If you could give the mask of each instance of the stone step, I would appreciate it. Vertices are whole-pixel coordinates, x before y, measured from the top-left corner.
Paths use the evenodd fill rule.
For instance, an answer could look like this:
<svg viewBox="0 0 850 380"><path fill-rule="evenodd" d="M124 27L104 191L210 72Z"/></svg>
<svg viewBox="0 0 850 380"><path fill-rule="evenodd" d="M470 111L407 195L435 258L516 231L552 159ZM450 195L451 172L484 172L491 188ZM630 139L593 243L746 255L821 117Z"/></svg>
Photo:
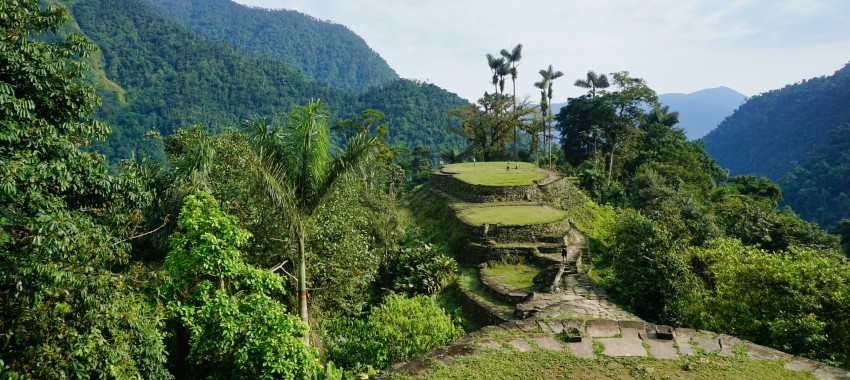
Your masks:
<svg viewBox="0 0 850 380"><path fill-rule="evenodd" d="M537 237L537 241L541 243L556 244L560 245L564 244L564 235L545 235Z"/></svg>

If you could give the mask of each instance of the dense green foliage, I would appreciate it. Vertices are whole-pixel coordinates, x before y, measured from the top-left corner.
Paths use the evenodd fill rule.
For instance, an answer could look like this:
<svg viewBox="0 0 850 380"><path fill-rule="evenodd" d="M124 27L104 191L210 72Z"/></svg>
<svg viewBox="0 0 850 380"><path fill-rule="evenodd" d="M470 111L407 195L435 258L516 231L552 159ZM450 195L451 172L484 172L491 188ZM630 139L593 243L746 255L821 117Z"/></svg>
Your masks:
<svg viewBox="0 0 850 380"><path fill-rule="evenodd" d="M454 259L446 255L440 247L434 244L424 243L417 238L415 233L411 238L386 265L383 271L382 277L386 278L389 283L387 288L395 292L404 293L412 296L419 294L435 294L440 292L454 280L457 264Z"/></svg>
<svg viewBox="0 0 850 380"><path fill-rule="evenodd" d="M850 124L846 124L831 131L826 144L815 150L806 161L793 167L781 180L784 202L805 219L816 222L822 226L831 228L837 224L840 219L850 217Z"/></svg>
<svg viewBox="0 0 850 380"><path fill-rule="evenodd" d="M772 252L751 246L746 246L735 240L723 239L710 242L704 248L693 249L692 261L696 274L703 279L703 288L695 291L703 301L688 306L694 322L707 329L727 332L746 339L767 344L789 352L815 358L846 367L850 364L850 356L846 344L850 336L850 324L846 317L850 307L850 265L839 257L807 248L792 247L786 250Z"/></svg>
<svg viewBox="0 0 850 380"><path fill-rule="evenodd" d="M335 362L350 368L363 370L368 366L382 368L394 363L401 362L416 354L423 353L430 349L446 343L462 335L464 331L453 322L450 316L445 313L432 297L421 295L409 298L405 296L391 293L384 298L381 304L373 309L366 320L337 320L328 331L327 341L332 345L328 355Z"/></svg>
<svg viewBox="0 0 850 380"><path fill-rule="evenodd" d="M617 111L634 96L613 91L574 100L558 114L559 126L567 137L562 144L578 173L581 185L595 200L618 206L618 215L610 233L591 232L591 244L598 253L596 273L619 302L647 320L729 333L791 352L847 366L849 351L838 342L846 339L846 327L838 315L849 307L845 274L839 274L846 265L837 257L839 239L787 210L776 209L782 196L779 186L765 177L737 176L730 178L708 155L700 142L689 142L681 129L677 128L678 114L658 105L643 114ZM652 99L652 90L635 81L634 94L646 94L645 99ZM620 153L618 160L612 167L609 150L613 144ZM602 157L609 159L604 169ZM610 180L600 175L607 171Z"/></svg>
<svg viewBox="0 0 850 380"><path fill-rule="evenodd" d="M330 83L333 87L361 89L398 79L397 75L378 54L371 49L364 40L343 25L317 19L292 10L270 10L250 7L227 0L146 0L160 8L160 14L175 21L210 40L221 40L255 55L266 55L287 63L301 71L310 79Z"/></svg>
<svg viewBox="0 0 850 380"><path fill-rule="evenodd" d="M167 136L180 127L198 123L218 131L259 115L281 116L295 104L302 104L311 99L319 99L328 104L331 122L349 117L363 109L372 108L385 112L389 126L388 142L409 146L430 145L436 151L458 145L460 140L448 133L448 127L457 123L444 112L465 103L463 99L433 85L405 79L388 79L361 91L350 90L311 80L279 59L265 55L251 55L225 42L208 40L160 14L154 6L142 0L123 0L108 3L101 0L81 0L73 3L72 12L79 29L100 47L103 62L97 62L99 80L107 78L115 83L101 87L104 106L97 109L97 116L110 122L115 130L110 140L97 146L111 160L130 157L135 152L143 152L159 159L165 158L157 139L144 138L151 133Z"/></svg>
<svg viewBox="0 0 850 380"><path fill-rule="evenodd" d="M781 178L792 166L793 162L804 162L813 149L824 145L831 130L850 121L850 109L846 106L850 100L850 64L830 76L814 78L751 97L713 131L704 137L707 150L721 165L729 169L734 174L753 174L766 176L774 180Z"/></svg>
<svg viewBox="0 0 850 380"><path fill-rule="evenodd" d="M318 366L314 351L300 339L308 328L275 299L285 293L283 279L269 271L261 270L244 263L239 249L250 237L250 233L236 226L236 219L223 213L214 198L206 193L199 192L185 198L184 206L179 216L177 229L170 237L171 250L162 265L169 278L169 285L166 290L169 312L178 319L175 373L182 378L271 379L303 379L314 374ZM187 353L180 350L186 344L189 348ZM179 356L188 353L188 358Z"/></svg>
<svg viewBox="0 0 850 380"><path fill-rule="evenodd" d="M137 287L137 280L143 281L144 275L128 266L129 246L126 241L137 232L133 209L149 199L132 176L115 177L108 175L102 155L80 151L80 146L105 137L109 130L105 123L91 119L90 113L96 100L94 88L83 83L87 66L76 58L86 56L93 46L82 37L73 34L49 43L33 40L34 36L47 30L54 31L66 19L63 10L55 7L40 9L38 0L0 3L0 142L0 304L0 371L7 377L70 378L171 378L165 368L162 311L147 301Z"/></svg>

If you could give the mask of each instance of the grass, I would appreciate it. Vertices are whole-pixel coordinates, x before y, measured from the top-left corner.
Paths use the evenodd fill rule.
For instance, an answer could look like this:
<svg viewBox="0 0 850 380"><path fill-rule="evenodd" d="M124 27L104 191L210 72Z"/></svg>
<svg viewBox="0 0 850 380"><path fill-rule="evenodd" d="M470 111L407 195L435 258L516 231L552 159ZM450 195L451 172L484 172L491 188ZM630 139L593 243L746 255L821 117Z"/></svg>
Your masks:
<svg viewBox="0 0 850 380"><path fill-rule="evenodd" d="M537 267L523 263L514 264L500 263L492 263L482 270L483 275L493 278L502 283L510 285L516 289L527 290L531 289L533 283L533 279L540 271Z"/></svg>
<svg viewBox="0 0 850 380"><path fill-rule="evenodd" d="M490 186L515 186L532 185L534 181L546 178L548 175L541 172L535 171L536 167L533 163L520 162L520 172L515 171L516 162L510 162L510 173L506 169L509 163L503 161L501 162L481 162L474 165L471 163L463 163L446 165L445 171L459 173L454 176L462 181L475 185Z"/></svg>
<svg viewBox="0 0 850 380"><path fill-rule="evenodd" d="M458 268L457 284L460 290L464 290L479 302L490 305L491 308L506 316L512 316L514 305L506 303L497 298L490 293L483 284L480 279L475 268Z"/></svg>
<svg viewBox="0 0 850 380"><path fill-rule="evenodd" d="M772 360L758 361L740 357L722 357L715 355L708 355L670 360L662 360L650 358L608 358L584 359L570 355L569 350L557 351L537 349L526 352L514 352L510 354L491 349L485 349L476 355L455 357L453 365L439 365L431 372L420 376L392 375L397 379L577 379L739 379L743 380L762 379L815 379L810 373L787 370L782 367L785 362Z"/></svg>
<svg viewBox="0 0 850 380"><path fill-rule="evenodd" d="M458 217L467 222L474 225L493 224L499 224L509 226L528 225L548 223L564 219L566 215L561 211L545 206L519 205L512 205L508 206L490 206L470 208L462 210L458 212Z"/></svg>

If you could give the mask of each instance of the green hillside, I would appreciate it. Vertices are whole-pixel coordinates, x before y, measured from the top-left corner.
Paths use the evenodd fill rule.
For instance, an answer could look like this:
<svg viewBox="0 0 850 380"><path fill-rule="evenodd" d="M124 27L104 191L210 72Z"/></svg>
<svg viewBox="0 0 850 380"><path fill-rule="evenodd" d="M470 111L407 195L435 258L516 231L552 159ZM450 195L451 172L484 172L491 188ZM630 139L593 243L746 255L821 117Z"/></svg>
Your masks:
<svg viewBox="0 0 850 380"><path fill-rule="evenodd" d="M788 205L803 218L816 222L825 228L834 227L840 219L850 217L850 123L831 131L826 144L813 152L807 161L791 169L781 181L784 203Z"/></svg>
<svg viewBox="0 0 850 380"><path fill-rule="evenodd" d="M269 56L287 63L301 71L310 79L330 83L333 87L363 89L371 85L385 83L399 77L384 59L369 47L363 39L343 25L322 21L301 13L289 10L269 10L241 5L228 0L146 0L155 6L158 13L211 40L225 41L248 53Z"/></svg>
<svg viewBox="0 0 850 380"><path fill-rule="evenodd" d="M410 145L430 145L434 152L459 144L457 138L448 134L448 126L455 122L446 115L446 110L464 104L465 100L436 86L400 79L373 86L362 92L336 88L329 84L311 80L287 64L271 57L247 54L226 42L209 40L162 16L142 0L81 0L71 5L72 23L99 46L101 58L95 57L96 74L92 78L98 84L103 103L97 110L97 117L109 121L113 131L111 138L96 147L111 159L128 157L135 151L162 158L160 140L144 138L150 130L167 136L179 127L198 123L219 130L256 116L275 117L310 99L319 99L328 105L331 121L349 117L367 108L374 108L386 113L390 128L389 142Z"/></svg>
<svg viewBox="0 0 850 380"><path fill-rule="evenodd" d="M783 176L791 167L793 162L803 162L813 149L824 144L828 134L833 129L850 121L850 70L850 64L829 76L813 78L750 98L704 139L707 150L720 165L730 169L732 174L754 174L767 176L775 180Z"/></svg>

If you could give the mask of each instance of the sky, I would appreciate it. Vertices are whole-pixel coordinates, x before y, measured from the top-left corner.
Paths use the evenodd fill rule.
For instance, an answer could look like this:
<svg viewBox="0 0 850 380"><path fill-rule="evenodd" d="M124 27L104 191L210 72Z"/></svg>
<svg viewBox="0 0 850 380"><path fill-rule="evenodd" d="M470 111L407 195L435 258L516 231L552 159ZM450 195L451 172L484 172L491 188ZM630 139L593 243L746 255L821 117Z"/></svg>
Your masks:
<svg viewBox="0 0 850 380"><path fill-rule="evenodd" d="M688 93L707 88L725 86L751 96L810 78L832 74L850 61L850 0L528 0L524 1L482 0L234 0L239 3L273 9L289 9L344 25L362 37L400 76L435 84L470 100L479 99L486 90L492 92L491 75L485 56L523 43L522 58L518 66L517 95L537 100L539 92L532 84L540 79L539 71L551 65L565 75L554 83L555 103L583 94L584 90L572 86L590 70L602 73L629 71L632 76L642 78L658 93Z"/></svg>

